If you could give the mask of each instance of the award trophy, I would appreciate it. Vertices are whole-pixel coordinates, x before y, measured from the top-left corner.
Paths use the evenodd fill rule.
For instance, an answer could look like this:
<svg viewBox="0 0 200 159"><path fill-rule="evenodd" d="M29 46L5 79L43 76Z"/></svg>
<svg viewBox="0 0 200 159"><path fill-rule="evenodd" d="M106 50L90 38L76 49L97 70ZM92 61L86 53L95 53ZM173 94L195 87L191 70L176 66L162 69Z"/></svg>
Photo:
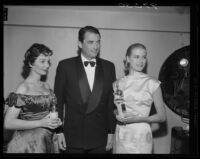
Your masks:
<svg viewBox="0 0 200 159"><path fill-rule="evenodd" d="M117 106L118 114L121 118L124 118L124 112L126 111L126 107L123 100L124 95L123 97L123 92L120 88L119 90L119 84L117 81L116 86L115 97L115 101L119 103L119 104L115 106Z"/></svg>
<svg viewBox="0 0 200 159"><path fill-rule="evenodd" d="M57 113L55 105L53 105L51 110L50 113L50 118L54 119L58 118L58 111Z"/></svg>

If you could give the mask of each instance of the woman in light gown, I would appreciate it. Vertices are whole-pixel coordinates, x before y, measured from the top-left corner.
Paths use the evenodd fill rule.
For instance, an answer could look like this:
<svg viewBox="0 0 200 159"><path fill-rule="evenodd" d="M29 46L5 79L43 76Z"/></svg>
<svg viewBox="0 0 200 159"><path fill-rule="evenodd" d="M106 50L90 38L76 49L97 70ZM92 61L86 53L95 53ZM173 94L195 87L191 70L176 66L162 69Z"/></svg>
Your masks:
<svg viewBox="0 0 200 159"><path fill-rule="evenodd" d="M5 116L4 121L4 129L16 130L15 131L11 140L8 144L6 153L52 153L56 152L54 145L54 137L55 129L61 125L61 122L59 118L51 118L50 113L51 108L56 105L56 98L52 90L46 82L42 82L40 78L46 76L50 65L50 56L52 55L52 51L44 45L35 43L25 52L24 69L23 76L25 80L19 84L15 92L11 92L4 103L8 106Z"/></svg>
<svg viewBox="0 0 200 159"><path fill-rule="evenodd" d="M114 102L117 107L120 107L123 102L126 106L126 110L124 113L124 117L119 116L118 112L115 112L117 121L115 141L115 149L113 153L123 153L144 154L148 154L152 153L152 133L150 123L154 123L163 122L166 120L166 116L162 94L160 86L160 81L157 80L142 72L146 66L147 58L147 52L146 48L143 44L137 43L131 45L127 50L125 64L126 71L127 75L113 83L114 92L118 89L117 88L123 91L123 99L119 100L119 98L114 93L115 98ZM155 106L157 113L153 115L149 116L151 106L153 102Z"/></svg>

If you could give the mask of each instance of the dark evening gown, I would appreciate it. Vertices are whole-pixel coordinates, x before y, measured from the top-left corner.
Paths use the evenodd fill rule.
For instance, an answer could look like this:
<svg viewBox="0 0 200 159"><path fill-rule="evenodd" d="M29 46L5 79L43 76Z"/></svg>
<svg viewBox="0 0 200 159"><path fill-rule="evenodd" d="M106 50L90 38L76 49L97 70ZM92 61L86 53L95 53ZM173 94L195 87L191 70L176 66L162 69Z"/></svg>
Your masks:
<svg viewBox="0 0 200 159"><path fill-rule="evenodd" d="M36 128L24 130L17 130L15 131L11 140L8 144L7 147L7 152L5 153L57 153L58 149L58 148L55 147L56 139L55 130L52 130L47 128L39 127L40 128ZM18 117L19 119L26 120L30 121L39 120L48 115L50 110L52 106L56 104L56 99L55 95L51 89L49 95L27 95L14 93L14 92L10 93L5 103L6 104L10 107L14 106L17 108L21 108L21 110Z"/></svg>

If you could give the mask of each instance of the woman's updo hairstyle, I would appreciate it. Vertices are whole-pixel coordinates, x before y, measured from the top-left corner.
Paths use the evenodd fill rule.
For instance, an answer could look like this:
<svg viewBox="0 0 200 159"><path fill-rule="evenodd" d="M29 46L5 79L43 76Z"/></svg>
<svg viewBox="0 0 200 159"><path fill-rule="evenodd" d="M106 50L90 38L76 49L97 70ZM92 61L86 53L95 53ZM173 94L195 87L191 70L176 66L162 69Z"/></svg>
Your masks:
<svg viewBox="0 0 200 159"><path fill-rule="evenodd" d="M29 75L30 71L30 65L34 65L33 64L39 55L42 54L46 56L52 56L53 53L52 50L51 50L46 46L42 44L34 43L26 52L24 56L24 62L23 60L24 64L22 74L22 75L24 79Z"/></svg>
<svg viewBox="0 0 200 159"><path fill-rule="evenodd" d="M127 60L127 57L130 57L132 52L131 51L136 48L141 48L145 50L147 50L145 46L143 44L139 43L135 43L131 45L130 45L127 50L126 52L126 56L124 57L126 57L124 61L123 59L124 65L124 69L125 75L128 75L129 73L129 69L130 65Z"/></svg>

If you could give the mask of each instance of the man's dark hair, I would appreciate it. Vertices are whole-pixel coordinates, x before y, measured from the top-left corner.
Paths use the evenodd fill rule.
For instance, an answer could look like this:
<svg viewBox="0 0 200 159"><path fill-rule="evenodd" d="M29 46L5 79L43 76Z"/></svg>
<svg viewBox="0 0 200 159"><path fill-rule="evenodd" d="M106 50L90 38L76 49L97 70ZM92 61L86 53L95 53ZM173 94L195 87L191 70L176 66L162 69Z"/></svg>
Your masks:
<svg viewBox="0 0 200 159"><path fill-rule="evenodd" d="M101 37L100 33L98 29L92 26L86 26L82 28L79 30L78 36L78 40L81 42L83 42L85 33L88 32L97 34Z"/></svg>
<svg viewBox="0 0 200 159"><path fill-rule="evenodd" d="M98 29L92 26L86 26L82 28L81 28L78 33L78 39L82 44L83 42L86 31L87 32L93 33L97 34L101 37L100 33ZM78 47L78 48L77 52L79 56L81 53L81 48ZM97 57L101 56L99 54L98 53Z"/></svg>

